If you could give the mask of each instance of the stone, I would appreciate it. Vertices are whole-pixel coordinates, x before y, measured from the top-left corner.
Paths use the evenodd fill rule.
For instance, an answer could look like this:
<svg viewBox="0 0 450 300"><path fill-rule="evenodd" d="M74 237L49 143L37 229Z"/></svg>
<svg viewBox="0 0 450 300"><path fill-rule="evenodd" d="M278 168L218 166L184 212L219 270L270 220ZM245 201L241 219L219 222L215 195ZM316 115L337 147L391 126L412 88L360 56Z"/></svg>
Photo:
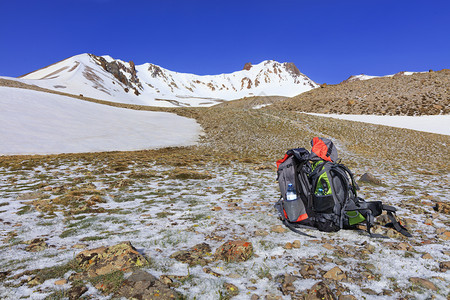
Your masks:
<svg viewBox="0 0 450 300"><path fill-rule="evenodd" d="M371 295L377 295L379 294L375 291L369 288L362 288L361 291L366 294Z"/></svg>
<svg viewBox="0 0 450 300"><path fill-rule="evenodd" d="M325 249L331 250L335 249L335 247L328 243L326 243L322 245Z"/></svg>
<svg viewBox="0 0 450 300"><path fill-rule="evenodd" d="M339 300L357 300L357 298L355 296L351 295L340 295L338 299Z"/></svg>
<svg viewBox="0 0 450 300"><path fill-rule="evenodd" d="M444 232L443 232L439 234L438 233L438 238L439 238L446 241L450 240L450 231L446 231Z"/></svg>
<svg viewBox="0 0 450 300"><path fill-rule="evenodd" d="M314 265L310 264L308 265L304 265L300 270L300 274L305 278L315 278L317 274L317 272L314 268Z"/></svg>
<svg viewBox="0 0 450 300"><path fill-rule="evenodd" d="M161 282L169 286L173 284L173 281L169 276L165 275L161 275L159 279Z"/></svg>
<svg viewBox="0 0 450 300"><path fill-rule="evenodd" d="M4 280L10 273L10 271L4 271L0 272L0 282Z"/></svg>
<svg viewBox="0 0 450 300"><path fill-rule="evenodd" d="M250 299L253 300L259 300L260 299L259 295L255 294L252 294Z"/></svg>
<svg viewBox="0 0 450 300"><path fill-rule="evenodd" d="M266 295L264 299L267 300L280 300L284 299L282 297L277 295L269 294L270 295Z"/></svg>
<svg viewBox="0 0 450 300"><path fill-rule="evenodd" d="M285 250L286 249L288 249L288 250L293 248L292 243L288 242L284 245Z"/></svg>
<svg viewBox="0 0 450 300"><path fill-rule="evenodd" d="M230 283L224 283L223 285L228 295L233 296L237 296L239 294L239 290L238 287Z"/></svg>
<svg viewBox="0 0 450 300"><path fill-rule="evenodd" d="M67 284L67 280L66 279L63 279L55 281L55 283L53 284L58 285L62 285Z"/></svg>
<svg viewBox="0 0 450 300"><path fill-rule="evenodd" d="M450 214L450 203L438 202L437 202L434 208L434 210L440 213L445 214Z"/></svg>
<svg viewBox="0 0 450 300"><path fill-rule="evenodd" d="M203 266L208 264L211 261L205 257L211 256L211 250L210 246L206 243L202 243L194 246L187 250L178 251L173 254L169 257L181 262L188 263L190 266L199 265Z"/></svg>
<svg viewBox="0 0 450 300"><path fill-rule="evenodd" d="M301 244L299 240L295 240L292 244L293 249L294 248L298 248L297 249L301 247Z"/></svg>
<svg viewBox="0 0 450 300"><path fill-rule="evenodd" d="M214 256L216 260L223 260L226 262L232 262L245 261L251 258L253 254L253 248L252 243L242 240L238 240L236 241L229 241L220 246L216 251Z"/></svg>
<svg viewBox="0 0 450 300"><path fill-rule="evenodd" d="M359 180L359 182L368 183L374 185L382 185L382 181L370 173L364 173Z"/></svg>
<svg viewBox="0 0 450 300"><path fill-rule="evenodd" d="M256 235L254 236L267 236L269 233L267 231L263 230L256 230L254 234Z"/></svg>
<svg viewBox="0 0 450 300"><path fill-rule="evenodd" d="M85 286L74 286L70 288L67 293L70 300L73 300L80 299L83 294L88 291L88 288Z"/></svg>
<svg viewBox="0 0 450 300"><path fill-rule="evenodd" d="M382 226L384 226L389 223L391 223L391 221L386 213L384 213L382 214L377 217L376 218L376 222Z"/></svg>
<svg viewBox="0 0 450 300"><path fill-rule="evenodd" d="M76 255L75 261L82 270L86 272L87 277L93 277L108 274L116 271L129 272L134 270L137 268L142 267L148 264L148 260L134 248L128 240L127 242L123 242L113 246L107 247L100 247L95 249L83 251Z"/></svg>
<svg viewBox="0 0 450 300"><path fill-rule="evenodd" d="M298 278L299 277L287 274L283 274L285 275L280 275L276 277L276 282L279 283L279 287L283 295L291 295L295 292L295 288L293 284Z"/></svg>
<svg viewBox="0 0 450 300"><path fill-rule="evenodd" d="M408 251L412 251L414 250L412 246L409 244L405 242L400 242L402 243L397 244L397 246L396 246L398 250Z"/></svg>
<svg viewBox="0 0 450 300"><path fill-rule="evenodd" d="M48 248L48 244L46 243L44 238L37 238L29 241L27 241L24 243L29 245L25 248L25 251L32 252L37 252L42 251Z"/></svg>
<svg viewBox="0 0 450 300"><path fill-rule="evenodd" d="M421 256L423 259L433 259L433 257L428 253L424 254Z"/></svg>
<svg viewBox="0 0 450 300"><path fill-rule="evenodd" d="M116 296L124 297L130 299L178 299L183 296L159 280L154 276L142 270L136 270L125 280L119 289L116 293Z"/></svg>
<svg viewBox="0 0 450 300"><path fill-rule="evenodd" d="M450 261L443 261L445 262L440 262L439 264L440 272L447 272L445 271L450 270Z"/></svg>
<svg viewBox="0 0 450 300"><path fill-rule="evenodd" d="M204 270L203 271L208 274L210 274L216 277L221 277L222 275L218 273L211 270L211 268L206 267L202 269Z"/></svg>
<svg viewBox="0 0 450 300"><path fill-rule="evenodd" d="M346 274L338 267L337 266L328 271L323 275L324 278L333 280L338 281L340 281L347 278Z"/></svg>
<svg viewBox="0 0 450 300"><path fill-rule="evenodd" d="M280 233L284 233L288 230L286 228L281 225L278 225L271 227L271 232Z"/></svg>
<svg viewBox="0 0 450 300"><path fill-rule="evenodd" d="M305 300L336 300L336 296L335 296L330 288L324 281L322 281L313 285L308 291L307 296L306 294Z"/></svg>
<svg viewBox="0 0 450 300"><path fill-rule="evenodd" d="M430 281L429 280L417 277L412 277L408 280L413 284L418 285L426 289L433 290L433 291L437 291L437 287Z"/></svg>

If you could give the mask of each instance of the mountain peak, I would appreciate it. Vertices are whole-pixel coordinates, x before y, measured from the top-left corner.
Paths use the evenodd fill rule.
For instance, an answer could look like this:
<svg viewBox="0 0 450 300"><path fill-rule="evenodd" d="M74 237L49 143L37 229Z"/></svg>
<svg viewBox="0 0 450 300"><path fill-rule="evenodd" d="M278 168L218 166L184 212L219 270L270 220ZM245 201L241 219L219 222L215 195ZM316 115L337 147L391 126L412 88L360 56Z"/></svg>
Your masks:
<svg viewBox="0 0 450 300"><path fill-rule="evenodd" d="M245 97L262 95L291 97L319 86L300 72L294 63L282 63L272 60L268 60L255 65L249 62L245 64L243 70L228 74L212 75L198 75L171 71L150 63L135 65L133 61L126 62L107 55L101 56L90 54L80 54L26 75L23 79L39 86L68 93L105 100L125 103L158 106L209 106L229 100L239 99Z"/></svg>

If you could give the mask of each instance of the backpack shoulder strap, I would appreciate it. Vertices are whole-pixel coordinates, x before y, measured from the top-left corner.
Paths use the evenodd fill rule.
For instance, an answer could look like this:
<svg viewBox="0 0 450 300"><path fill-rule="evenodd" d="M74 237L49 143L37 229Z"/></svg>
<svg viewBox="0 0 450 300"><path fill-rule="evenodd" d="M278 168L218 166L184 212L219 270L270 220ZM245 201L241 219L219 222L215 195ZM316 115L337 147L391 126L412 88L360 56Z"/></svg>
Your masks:
<svg viewBox="0 0 450 300"><path fill-rule="evenodd" d="M352 190L355 196L356 198L357 196L357 190L359 190L359 187L354 178L353 174L350 170L349 168L342 164L338 163L334 165L334 167L343 169L350 177L352 185Z"/></svg>

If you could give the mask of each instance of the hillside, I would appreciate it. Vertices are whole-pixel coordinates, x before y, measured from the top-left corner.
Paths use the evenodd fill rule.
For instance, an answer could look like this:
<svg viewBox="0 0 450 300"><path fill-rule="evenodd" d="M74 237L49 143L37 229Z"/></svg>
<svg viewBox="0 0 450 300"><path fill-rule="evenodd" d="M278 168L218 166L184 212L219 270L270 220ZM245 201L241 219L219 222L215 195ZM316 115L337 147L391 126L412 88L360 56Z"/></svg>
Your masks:
<svg viewBox="0 0 450 300"><path fill-rule="evenodd" d="M417 73L410 75L398 75L391 77L376 78L365 80L356 80L335 85L323 85L319 88L296 96L273 105L273 108L284 110L323 113L356 114L399 115L425 115L450 114L450 70L445 69L437 72Z"/></svg>

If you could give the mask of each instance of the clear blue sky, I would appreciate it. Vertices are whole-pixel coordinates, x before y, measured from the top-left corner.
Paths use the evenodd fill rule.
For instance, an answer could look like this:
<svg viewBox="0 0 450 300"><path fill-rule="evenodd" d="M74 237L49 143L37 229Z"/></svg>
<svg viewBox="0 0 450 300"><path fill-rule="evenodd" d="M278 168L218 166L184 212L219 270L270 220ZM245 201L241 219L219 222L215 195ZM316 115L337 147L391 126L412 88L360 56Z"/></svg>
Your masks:
<svg viewBox="0 0 450 300"><path fill-rule="evenodd" d="M83 53L92 53L96 55L107 55L127 61L132 60L137 64L150 62L170 70L205 75L211 75L241 70L246 62L258 63L267 59L295 63L302 72L318 83L337 83L355 74L382 75L392 74L401 71L424 71L450 68L450 1L445 0L435 1L358 0L350 1L283 0L265 1L242 0L238 1L200 0L53 0L0 0L0 76L16 77L72 56Z"/></svg>

